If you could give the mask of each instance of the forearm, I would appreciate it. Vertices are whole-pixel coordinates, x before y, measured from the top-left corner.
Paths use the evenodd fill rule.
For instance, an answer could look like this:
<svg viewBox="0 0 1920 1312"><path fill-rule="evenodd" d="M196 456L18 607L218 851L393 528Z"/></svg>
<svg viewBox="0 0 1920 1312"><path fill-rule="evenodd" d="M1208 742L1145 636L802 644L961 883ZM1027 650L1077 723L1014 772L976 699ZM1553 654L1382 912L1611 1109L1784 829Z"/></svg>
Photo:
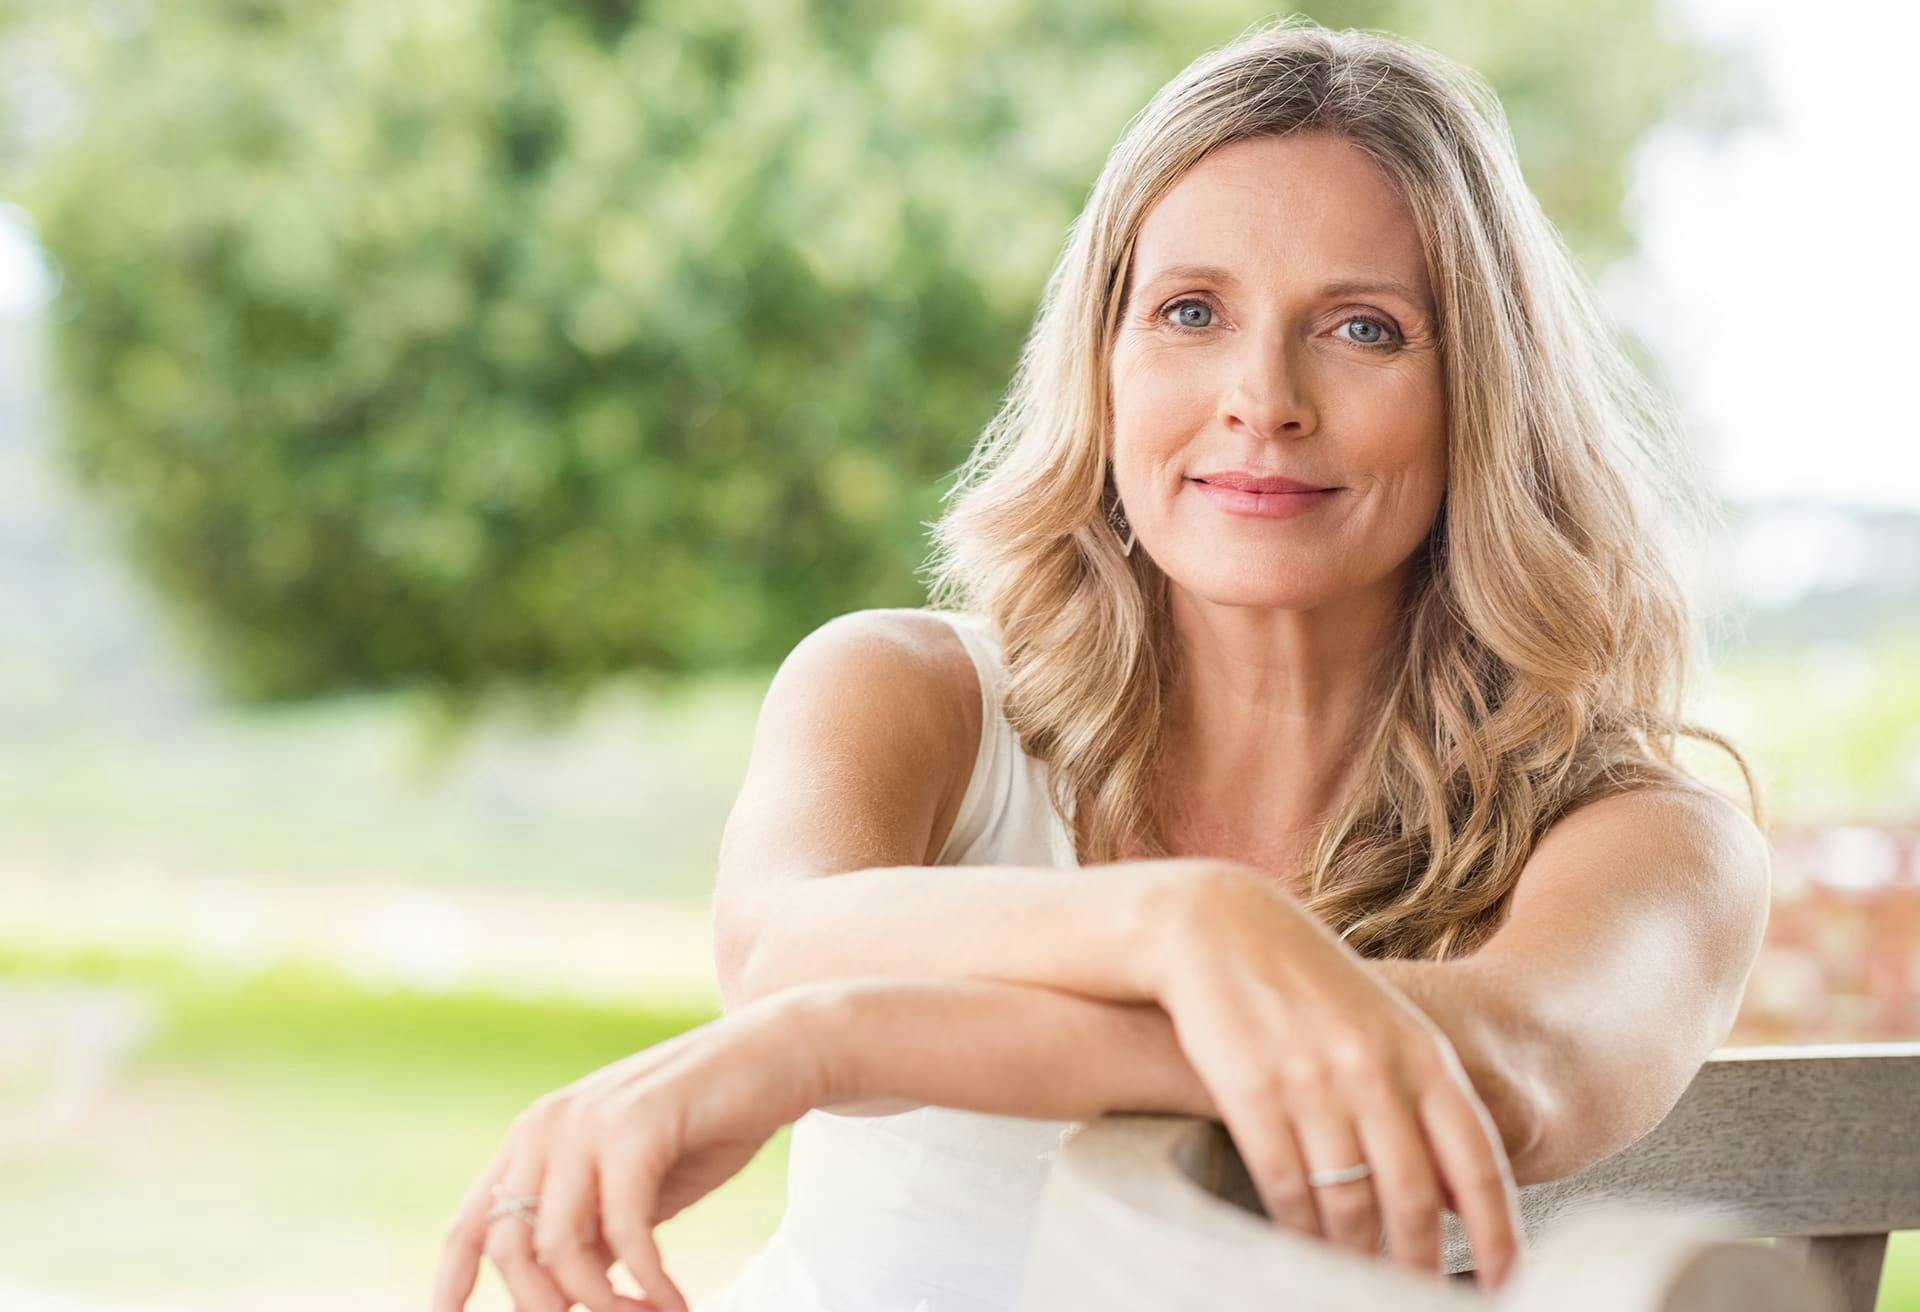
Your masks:
<svg viewBox="0 0 1920 1312"><path fill-rule="evenodd" d="M1088 1120L1114 1111L1172 1112L1219 1119L1218 1109L1181 1048L1170 1016L1157 1004L1103 1001L1033 986L995 982L877 978L845 980L795 991L810 998L814 1040L826 1055L833 1110L842 1114L882 1114L927 1104L1037 1119ZM1446 1034L1476 1092L1489 1109L1520 1185L1535 1182L1527 1153L1537 1145L1539 1117L1526 1058L1513 1046L1521 1031L1502 1022L1503 1009L1489 982L1461 963L1387 961L1368 963L1403 992Z"/></svg>
<svg viewBox="0 0 1920 1312"><path fill-rule="evenodd" d="M959 980L971 978L1032 985L1121 1002L1154 1002L1150 961L1162 891L1194 866L1172 860L1116 863L1074 870L1039 867L961 866L875 868L787 882L763 891L750 908L750 942L735 980L721 979L730 1006L798 985L832 979L880 975Z"/></svg>
<svg viewBox="0 0 1920 1312"><path fill-rule="evenodd" d="M1175 1112L1218 1119L1216 1107L1180 1047L1171 1020L1158 1004L1099 1000L1036 986L987 980L847 979L796 990L825 1063L831 1110L841 1114L882 1114L930 1104L995 1114L1053 1120L1091 1120L1111 1112Z"/></svg>
<svg viewBox="0 0 1920 1312"><path fill-rule="evenodd" d="M1122 863L1073 871L1036 867L898 867L819 877L784 887L757 908L753 945L734 991L736 1004L794 986L835 981L860 985L844 1019L852 1052L850 1103L867 1099L865 1110L931 1103L1049 1119L1083 1119L1082 1110L1179 1110L1217 1116L1158 1001L1159 937L1174 932L1183 907L1181 881L1205 876L1205 866L1176 861ZM1446 1035L1496 1125L1521 1179L1541 1121L1533 1043L1502 993L1470 967L1471 958L1457 962L1368 962L1423 1010ZM958 1050L974 1055L967 1064L952 1060Z"/></svg>

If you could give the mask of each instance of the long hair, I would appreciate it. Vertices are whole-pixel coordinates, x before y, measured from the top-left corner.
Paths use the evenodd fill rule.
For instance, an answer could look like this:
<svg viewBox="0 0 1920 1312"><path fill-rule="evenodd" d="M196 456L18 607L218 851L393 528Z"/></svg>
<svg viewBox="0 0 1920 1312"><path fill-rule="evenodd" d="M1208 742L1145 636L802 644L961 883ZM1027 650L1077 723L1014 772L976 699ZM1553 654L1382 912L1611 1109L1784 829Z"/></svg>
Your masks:
<svg viewBox="0 0 1920 1312"><path fill-rule="evenodd" d="M926 569L935 606L984 613L999 631L1007 670L1004 710L1028 753L1047 764L1054 807L1086 822L1085 863L1168 854L1151 793L1179 663L1165 576L1144 551L1125 555L1109 518L1115 494L1104 456L1112 418L1108 371L1136 236L1149 207L1208 152L1239 140L1319 130L1340 135L1384 169L1415 215L1435 295L1448 408L1448 483L1442 508L1420 549L1353 750L1359 782L1321 823L1306 872L1307 909L1363 956L1441 959L1469 954L1497 927L1505 898L1546 827L1599 796L1685 778L1673 749L1679 734L1713 742L1739 764L1753 818L1764 827L1760 792L1743 756L1722 736L1681 719L1687 683L1705 640L1673 563L1715 516L1669 409L1612 334L1576 262L1524 183L1504 114L1484 79L1433 52L1385 33L1328 29L1297 16L1263 24L1192 62L1131 119L1070 231L1007 394L949 491Z"/></svg>

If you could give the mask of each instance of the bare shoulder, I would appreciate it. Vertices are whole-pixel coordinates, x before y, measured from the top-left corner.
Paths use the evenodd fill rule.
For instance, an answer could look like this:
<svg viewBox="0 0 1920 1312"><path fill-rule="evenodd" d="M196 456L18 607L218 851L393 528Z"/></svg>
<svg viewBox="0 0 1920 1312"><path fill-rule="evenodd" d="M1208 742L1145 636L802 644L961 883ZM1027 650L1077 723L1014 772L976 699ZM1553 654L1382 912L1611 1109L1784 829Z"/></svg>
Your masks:
<svg viewBox="0 0 1920 1312"><path fill-rule="evenodd" d="M1640 831L1655 839L1711 844L1728 850L1739 849L1751 854L1764 854L1768 848L1766 837L1752 819L1733 799L1687 774L1663 769L1657 782L1616 793L1575 808L1549 827L1542 843L1570 833L1609 831L1617 832Z"/></svg>
<svg viewBox="0 0 1920 1312"><path fill-rule="evenodd" d="M957 817L977 752L982 716L979 686L965 648L946 620L925 611L875 609L846 613L823 624L798 642L779 667L760 707L746 773L723 830L714 884L714 957L724 997L734 998L762 922L780 906L779 890L805 881L864 869L930 865Z"/></svg>
<svg viewBox="0 0 1920 1312"><path fill-rule="evenodd" d="M873 608L841 615L821 625L796 644L774 676L760 709L746 778L728 823L722 846L723 883L735 883L744 869L757 881L775 873L820 874L883 865L923 865L933 861L952 826L971 773L983 725L979 683L966 649L947 621L927 611Z"/></svg>
<svg viewBox="0 0 1920 1312"><path fill-rule="evenodd" d="M1771 849L1765 834L1734 800L1690 776L1675 771L1663 773L1659 782L1606 796L1573 809L1549 827L1537 843L1514 891L1514 911L1558 881L1611 872L1605 882L1618 888L1621 880L1671 882L1683 874L1696 895L1728 909L1741 905L1764 907L1770 895Z"/></svg>
<svg viewBox="0 0 1920 1312"><path fill-rule="evenodd" d="M980 731L979 682L971 660L950 622L927 610L908 608L876 608L850 612L833 618L803 638L781 664L767 699L823 701L844 711L854 725L908 724L914 727L923 746L936 751L943 744L962 748L969 763Z"/></svg>

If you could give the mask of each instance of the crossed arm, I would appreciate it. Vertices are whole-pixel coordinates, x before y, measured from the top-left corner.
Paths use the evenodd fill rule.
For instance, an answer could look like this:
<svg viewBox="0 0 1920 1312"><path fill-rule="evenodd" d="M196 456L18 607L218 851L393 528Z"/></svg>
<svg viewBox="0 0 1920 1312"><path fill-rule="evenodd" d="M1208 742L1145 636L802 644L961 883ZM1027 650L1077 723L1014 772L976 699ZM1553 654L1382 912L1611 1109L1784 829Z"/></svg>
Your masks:
<svg viewBox="0 0 1920 1312"><path fill-rule="evenodd" d="M850 1109L876 1112L930 1102L1004 1114L1081 1121L1116 1109L1217 1114L1180 1046L1158 990L1175 936L1206 932L1206 880L1195 862L1126 862L1080 869L921 866L939 796L903 783L899 765L861 756L891 728L899 740L940 741L956 712L929 688L909 689L890 706L872 706L876 677L899 668L897 651L839 650L833 680L797 674L771 692L747 785L729 823L716 906L716 958L729 1007L796 985L838 980L840 1016L860 1037L838 1086L881 1098ZM1442 1029L1499 1129L1518 1185L1560 1177L1631 1143L1663 1117L1731 1026L1765 924L1769 869L1764 838L1727 800L1700 787L1678 787L1611 797L1569 814L1542 837L1518 880L1503 927L1473 956L1452 962L1367 962ZM863 683L873 723L826 691L863 658L876 662Z"/></svg>
<svg viewBox="0 0 1920 1312"><path fill-rule="evenodd" d="M835 1018L861 1037L835 1087L886 1095L833 1110L876 1114L928 1103L1044 1119L1087 1120L1112 1111L1168 1111L1218 1118L1217 1108L1182 1051L1169 1016L1140 985L1157 933L1178 932L1154 915L1178 904L1180 872L1141 864L1078 872L990 867L880 868L825 878L766 900L728 994L730 1006L807 981L842 980ZM1601 802L1569 819L1523 876L1534 883L1500 932L1477 955L1452 962L1368 962L1444 1031L1500 1132L1518 1186L1562 1177L1631 1143L1660 1121L1731 1025L1766 911L1754 892L1757 859L1730 805L1665 794ZM1614 895L1623 883L1643 891L1630 901ZM1626 865L1636 850L1659 864Z"/></svg>
<svg viewBox="0 0 1920 1312"><path fill-rule="evenodd" d="M1208 880L1203 862L1126 862L1072 872L1033 867L912 867L871 869L780 887L757 906L750 943L737 931L722 935L737 964L722 980L731 1006L798 984L842 980L842 1021L862 1034L856 1069L840 1073L840 1087L871 1088L905 1084L885 1098L835 1105L835 1111L876 1114L930 1102L1046 1119L1085 1120L1112 1111L1171 1111L1217 1118L1217 1108L1181 1050L1156 985L1170 936L1185 931ZM1493 1116L1511 1158L1533 1145L1537 1100L1518 1050L1528 1038L1517 1019L1499 1024L1504 998L1467 963L1375 962L1374 966L1443 1028Z"/></svg>

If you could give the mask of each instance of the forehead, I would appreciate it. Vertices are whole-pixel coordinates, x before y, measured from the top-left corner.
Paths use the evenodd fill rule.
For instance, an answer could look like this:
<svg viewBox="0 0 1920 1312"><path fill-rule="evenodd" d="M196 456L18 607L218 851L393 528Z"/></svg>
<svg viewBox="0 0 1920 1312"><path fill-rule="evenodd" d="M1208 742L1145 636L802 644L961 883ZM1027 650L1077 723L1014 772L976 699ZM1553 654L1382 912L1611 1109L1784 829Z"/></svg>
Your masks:
<svg viewBox="0 0 1920 1312"><path fill-rule="evenodd" d="M1278 290L1325 282L1374 278L1402 282L1422 305L1431 305L1424 252L1414 217L1387 174L1356 145L1325 132L1239 141L1213 151L1185 173L1148 210L1135 243L1130 283L1144 288L1173 265L1219 265L1251 285Z"/></svg>

